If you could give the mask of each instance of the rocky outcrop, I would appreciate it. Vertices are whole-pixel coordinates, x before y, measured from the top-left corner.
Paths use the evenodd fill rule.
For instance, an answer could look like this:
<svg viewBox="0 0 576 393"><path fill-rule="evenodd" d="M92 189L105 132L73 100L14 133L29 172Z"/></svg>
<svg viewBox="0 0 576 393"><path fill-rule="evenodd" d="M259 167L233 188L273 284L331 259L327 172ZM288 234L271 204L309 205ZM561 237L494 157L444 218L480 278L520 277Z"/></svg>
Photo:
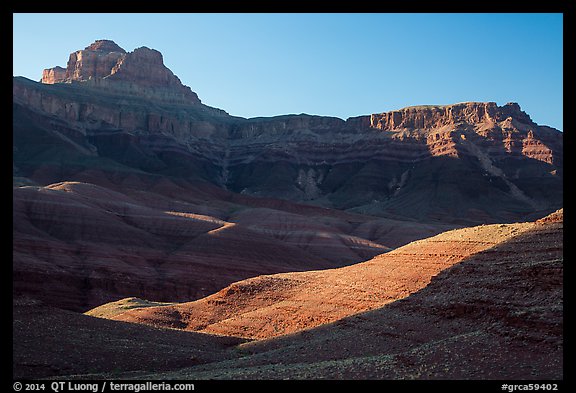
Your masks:
<svg viewBox="0 0 576 393"><path fill-rule="evenodd" d="M125 56L126 52L112 41L104 40L99 40L90 45L83 50L79 50L71 53L68 62L66 72L66 81L71 82L71 81L84 82L91 79L102 78L109 76L113 68L121 58Z"/></svg>
<svg viewBox="0 0 576 393"><path fill-rule="evenodd" d="M522 111L517 103L509 103L499 108L495 102L466 102L452 105L435 106L431 105L407 107L396 111L370 115L370 126L377 129L388 130L410 129L431 130L441 128L444 126L451 126L463 124L474 126L480 124L490 123L494 124L504 120L509 117L512 117L521 123L528 124L534 124L528 115Z"/></svg>
<svg viewBox="0 0 576 393"><path fill-rule="evenodd" d="M106 53L111 53L115 52L126 53L126 51L119 46L112 40L100 39L102 40L97 40L93 43L86 47L85 50Z"/></svg>
<svg viewBox="0 0 576 393"><path fill-rule="evenodd" d="M516 102L500 106L493 102L467 102L458 104L437 106L432 105L408 107L399 110L342 120L337 118L303 115L289 115L270 118L236 119L218 137L227 140L221 145L228 145L230 163L244 161L255 154L266 160L297 159L314 164L364 160L373 157L410 162L425 160L432 156L458 157L468 152L458 143L465 138L472 138L475 144L484 145L491 159L498 160L513 157L526 157L557 166L562 167L562 135L549 128L537 126ZM44 71L42 83L81 83L86 86L172 104L200 104L198 97L175 76L163 63L162 53L144 46L128 53L111 40L98 40L84 49L71 53L66 71L59 67ZM194 135L218 126L213 118L202 124L190 122L190 115L173 115L170 111L138 113L143 111L112 106L109 114L94 113L95 102L79 103L61 102L42 105L42 110L54 114L56 108L67 108L67 117L77 121L104 122L108 126L129 131L143 130L149 133L162 133L171 135L177 143L190 146ZM212 118L216 110L203 106L204 112ZM53 99L47 90L40 101ZM22 96L21 88L15 88L15 96ZM24 98L26 105L37 106ZM268 150L266 154L260 154L263 147Z"/></svg>
<svg viewBox="0 0 576 393"><path fill-rule="evenodd" d="M83 50L79 50L70 54L65 74L60 66L44 70L42 79L42 83L84 83L97 88L124 94L143 96L169 103L191 105L201 103L198 97L189 87L182 85L180 79L164 66L162 54L155 50L144 47L138 48L128 53L111 40L97 40Z"/></svg>
<svg viewBox="0 0 576 393"><path fill-rule="evenodd" d="M533 122L517 103L508 103L500 107L494 102L467 102L458 104L439 106L419 106L409 107L394 111L355 118L354 124L385 131L394 132L393 137L401 139L412 138L425 141L431 155L442 155L459 156L459 151L457 142L471 136L487 147L491 156L496 159L523 156L552 164L561 165L562 159L561 154L562 146L560 137L549 128L540 126Z"/></svg>
<svg viewBox="0 0 576 393"><path fill-rule="evenodd" d="M43 74L42 76L41 83L48 84L61 83L66 81L66 69L58 66L52 68L43 70Z"/></svg>

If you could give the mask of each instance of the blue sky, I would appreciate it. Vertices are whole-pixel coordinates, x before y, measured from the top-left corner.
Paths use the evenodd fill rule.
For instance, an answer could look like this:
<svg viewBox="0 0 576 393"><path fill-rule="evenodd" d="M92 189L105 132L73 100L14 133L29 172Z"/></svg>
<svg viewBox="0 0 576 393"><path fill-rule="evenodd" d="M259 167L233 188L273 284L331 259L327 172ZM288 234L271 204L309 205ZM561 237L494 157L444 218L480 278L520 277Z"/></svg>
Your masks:
<svg viewBox="0 0 576 393"><path fill-rule="evenodd" d="M208 105L223 109L232 115L250 117L300 113L334 116L343 118L398 109L406 106L432 104L440 105L468 101L518 102L535 122L563 130L563 14L474 14L331 14L89 14L13 14L13 74L39 81L43 69L59 65L65 67L70 53L84 48L97 39L111 39L129 52L143 45L163 52L165 64Z"/></svg>

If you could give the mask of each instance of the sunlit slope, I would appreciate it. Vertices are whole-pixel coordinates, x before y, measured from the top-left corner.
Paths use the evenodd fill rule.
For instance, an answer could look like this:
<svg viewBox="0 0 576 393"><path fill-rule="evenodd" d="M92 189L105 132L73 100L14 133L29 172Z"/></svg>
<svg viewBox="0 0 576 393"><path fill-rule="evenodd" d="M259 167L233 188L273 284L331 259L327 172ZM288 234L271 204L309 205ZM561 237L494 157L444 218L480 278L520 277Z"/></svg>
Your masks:
<svg viewBox="0 0 576 393"><path fill-rule="evenodd" d="M238 358L166 373L145 374L141 378L170 379L380 379L533 380L563 380L563 213L559 211L531 225L523 225L515 237L505 235L505 227L494 226L493 234L503 240L494 246L479 252L440 273L423 289L405 298L376 309L341 319L335 322L292 334L240 344Z"/></svg>
<svg viewBox="0 0 576 393"><path fill-rule="evenodd" d="M437 274L475 254L487 250L511 239L533 228L534 223L485 225L449 231L433 237L411 243L388 253L377 256L369 261L341 268L317 271L286 273L261 276L237 282L212 295L196 301L160 307L151 307L130 310L112 317L119 320L253 339L264 339L315 327L361 312L377 308L406 297L426 287Z"/></svg>

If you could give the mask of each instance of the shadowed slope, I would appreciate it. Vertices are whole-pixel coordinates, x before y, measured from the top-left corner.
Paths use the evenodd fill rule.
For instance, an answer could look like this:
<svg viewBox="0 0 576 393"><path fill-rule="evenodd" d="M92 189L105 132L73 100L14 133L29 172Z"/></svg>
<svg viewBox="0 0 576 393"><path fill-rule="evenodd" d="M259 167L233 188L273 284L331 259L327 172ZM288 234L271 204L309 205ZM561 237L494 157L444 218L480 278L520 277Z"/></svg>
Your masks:
<svg viewBox="0 0 576 393"><path fill-rule="evenodd" d="M257 277L235 283L215 294L193 302L160 307L131 310L112 317L119 320L255 339L264 339L315 327L364 311L374 309L403 298L427 286L431 279L443 270L477 253L488 249L531 229L535 224L531 223L486 225L450 231L427 239L416 241L388 253L380 255L369 261L342 268L317 271L287 273Z"/></svg>
<svg viewBox="0 0 576 393"><path fill-rule="evenodd" d="M230 356L226 350L242 341L237 339L171 330L165 330L95 318L72 312L54 308L40 302L26 298L15 298L13 302L13 378L18 379L28 378L33 379L54 376L100 373L109 373L113 375L135 371L153 371L172 370L201 363L224 359Z"/></svg>

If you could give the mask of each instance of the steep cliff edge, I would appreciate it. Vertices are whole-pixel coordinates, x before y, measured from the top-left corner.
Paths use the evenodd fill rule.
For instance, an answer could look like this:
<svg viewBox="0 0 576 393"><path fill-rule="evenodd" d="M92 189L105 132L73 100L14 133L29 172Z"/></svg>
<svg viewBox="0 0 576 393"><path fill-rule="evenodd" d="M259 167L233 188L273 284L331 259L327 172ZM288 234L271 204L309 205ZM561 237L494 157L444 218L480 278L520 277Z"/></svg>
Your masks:
<svg viewBox="0 0 576 393"><path fill-rule="evenodd" d="M451 105L437 106L416 106L379 114L374 114L360 118L360 122L370 127L385 131L395 131L400 135L425 137L431 152L441 153L446 150L438 149L438 141L446 142L449 138L466 140L467 134L475 134L485 139L482 143L497 144L502 151L498 156L510 155L523 156L552 164L562 165L562 142L557 131L545 126L540 126L533 122L528 114L523 111L517 103L508 103L500 107L494 102L466 102ZM493 150L490 155L497 156ZM456 145L452 142L451 147Z"/></svg>

